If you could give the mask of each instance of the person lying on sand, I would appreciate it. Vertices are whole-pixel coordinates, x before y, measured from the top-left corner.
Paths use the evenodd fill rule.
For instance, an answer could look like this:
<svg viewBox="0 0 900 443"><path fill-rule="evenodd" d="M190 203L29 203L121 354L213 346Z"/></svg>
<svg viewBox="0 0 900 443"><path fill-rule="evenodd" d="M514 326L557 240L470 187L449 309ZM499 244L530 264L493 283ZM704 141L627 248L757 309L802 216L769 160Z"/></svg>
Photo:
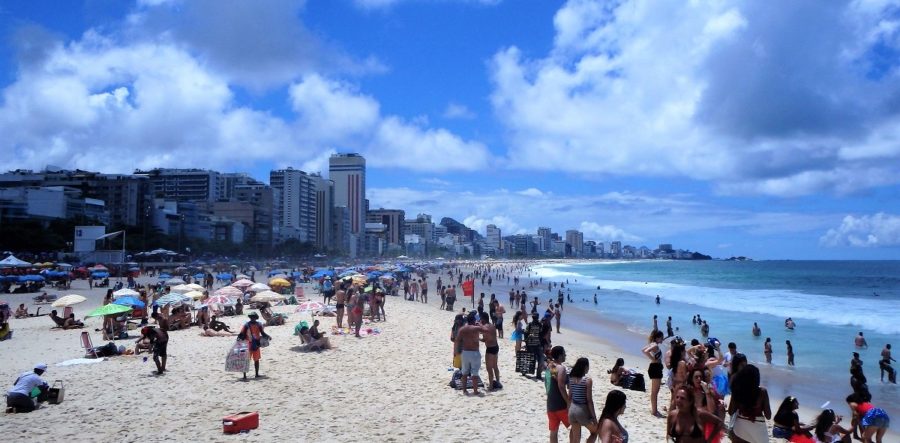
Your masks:
<svg viewBox="0 0 900 443"><path fill-rule="evenodd" d="M211 329L208 325L203 325L203 329L200 333L199 336L210 337L235 336L238 332L233 332L222 330L215 330Z"/></svg>

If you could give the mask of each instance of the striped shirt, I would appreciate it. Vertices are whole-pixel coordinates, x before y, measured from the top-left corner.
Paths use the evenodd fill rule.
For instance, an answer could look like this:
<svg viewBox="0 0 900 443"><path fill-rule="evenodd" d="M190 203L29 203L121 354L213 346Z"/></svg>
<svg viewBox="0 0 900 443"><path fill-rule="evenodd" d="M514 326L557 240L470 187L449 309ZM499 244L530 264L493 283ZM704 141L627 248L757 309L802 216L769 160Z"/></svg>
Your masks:
<svg viewBox="0 0 900 443"><path fill-rule="evenodd" d="M587 386L586 381L590 378L586 376L575 382L574 379L570 379L569 388L569 392L572 402L576 404L586 404L587 400L586 392Z"/></svg>

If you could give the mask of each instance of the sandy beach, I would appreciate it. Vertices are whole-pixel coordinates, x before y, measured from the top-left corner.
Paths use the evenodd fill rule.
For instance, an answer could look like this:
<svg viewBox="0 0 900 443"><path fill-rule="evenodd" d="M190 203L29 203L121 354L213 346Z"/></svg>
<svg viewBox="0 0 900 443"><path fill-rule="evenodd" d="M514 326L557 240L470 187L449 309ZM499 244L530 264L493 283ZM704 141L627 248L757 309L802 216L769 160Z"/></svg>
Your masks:
<svg viewBox="0 0 900 443"><path fill-rule="evenodd" d="M293 327L301 318L290 305L273 309L291 316L285 326L265 328L273 338L271 346L264 349L261 371L265 378L242 381L239 374L224 372L224 358L234 339L226 337L200 337L198 328L170 332L168 373L156 377L152 361L143 361L143 356L118 356L94 363L63 366L58 364L83 356L79 340L81 330L51 330L52 322L47 316L12 321L15 339L0 343L0 379L9 386L17 375L40 361L49 364L46 381L63 380L67 389L64 403L44 406L34 413L6 415L1 422L5 432L34 442L89 436L95 441L270 441L275 438L302 441L481 441L547 441L544 384L515 373L514 342L502 338L499 365L504 389L479 397L467 396L447 386L452 374L450 331L454 313L437 309L441 299L434 295L437 275L429 273L430 303L409 302L400 297L386 297L387 321L370 323L381 333L363 338L330 334L335 318L319 316L335 350L308 353L299 351L300 339L293 335ZM647 361L636 348L630 352L596 337L616 338L628 333L612 322L583 322L583 315L570 307L562 322L562 334L553 333L553 344L566 346L569 366L582 355L590 360L598 414L612 385L606 373L617 357L624 357L628 366L646 374ZM634 442L665 442L665 420L649 416L649 392L627 391L628 403L621 420ZM260 428L237 436L222 434L222 417L240 411L259 411ZM74 308L79 318L101 303L105 289L88 290L86 281L76 281L71 289L57 294L77 293L89 298ZM491 289L476 283L476 293L496 294L502 303L507 303L509 286L495 281ZM96 346L102 344L99 317L85 321ZM32 295L3 295L12 308L30 300ZM232 329L240 328L247 316L223 318ZM471 300L460 296L455 309L471 308ZM668 403L669 393L663 386L659 398L660 406ZM807 421L816 411L804 408L799 413ZM506 337L511 331L511 312L506 313ZM133 346L134 339L116 341L117 345ZM568 439L568 430L560 429L560 442ZM781 399L772 398L773 410ZM568 329L570 324L585 330Z"/></svg>
<svg viewBox="0 0 900 443"><path fill-rule="evenodd" d="M265 329L273 337L272 346L263 350L262 371L266 378L243 382L239 374L224 372L224 358L233 341L226 337L200 337L198 328L170 332L168 373L155 377L152 361L143 362L143 356L118 356L93 364L57 366L62 362L82 357L79 339L81 330L49 330L53 322L47 317L11 320L15 339L0 343L0 380L9 385L20 373L43 361L51 367L44 377L47 381L63 380L67 389L64 403L44 406L34 413L3 416L4 433L33 441L89 437L95 441L209 441L290 439L300 441L514 441L546 441L547 429L543 384L514 373L514 342L502 339L499 364L504 389L478 397L468 397L450 388L451 344L448 338L454 313L438 310L440 299L432 294L428 305L389 296L386 303L387 321L371 324L382 333L361 339L350 336L329 337L336 349L319 353L298 352L299 339L291 334L300 314L294 314L292 305L274 308L291 315L287 325ZM595 385L594 396L599 411L611 385L605 372L618 356L600 344L566 330L563 319L563 334L554 334L554 343L567 346L570 364L581 355L590 358ZM621 420L635 441L664 441L663 419L649 419L647 393L628 391L628 406ZM221 418L239 411L260 411L260 427L245 435L223 435ZM74 307L77 317L101 304L105 289L88 290L85 281L75 281L71 290L58 294L79 293L89 300ZM101 344L100 319L92 318L85 322L96 346ZM12 307L31 300L31 295L3 295ZM231 328L240 328L245 316L223 319ZM503 300L508 287L494 284L493 291ZM323 329L329 332L335 318L322 317ZM117 340L116 344L131 345L134 340ZM428 275L433 293L436 275ZM568 439L567 431L560 430L560 439ZM469 301L461 297L457 309ZM476 286L476 294L487 290Z"/></svg>

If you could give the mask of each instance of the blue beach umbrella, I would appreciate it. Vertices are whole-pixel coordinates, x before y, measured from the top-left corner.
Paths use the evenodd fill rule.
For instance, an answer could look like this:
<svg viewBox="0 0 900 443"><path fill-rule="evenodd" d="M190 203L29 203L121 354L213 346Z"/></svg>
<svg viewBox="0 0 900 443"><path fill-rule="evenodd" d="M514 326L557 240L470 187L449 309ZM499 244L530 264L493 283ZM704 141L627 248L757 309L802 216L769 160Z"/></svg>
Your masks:
<svg viewBox="0 0 900 443"><path fill-rule="evenodd" d="M41 282L45 281L45 277L38 275L26 275L22 276L19 276L17 280L20 282Z"/></svg>
<svg viewBox="0 0 900 443"><path fill-rule="evenodd" d="M196 279L203 279L205 276L205 274L203 273L198 273L193 276Z"/></svg>
<svg viewBox="0 0 900 443"><path fill-rule="evenodd" d="M172 278L172 276L168 273L161 273L163 274L159 274L158 278L161 280L164 280Z"/></svg>
<svg viewBox="0 0 900 443"><path fill-rule="evenodd" d="M220 273L216 275L216 278L220 280L231 280L233 276L229 273Z"/></svg>
<svg viewBox="0 0 900 443"><path fill-rule="evenodd" d="M108 272L96 271L98 272L93 272L91 275L92 278L97 279L110 277Z"/></svg>
<svg viewBox="0 0 900 443"><path fill-rule="evenodd" d="M114 304L139 308L143 308L146 306L144 302L132 296L125 296L117 298L113 302Z"/></svg>

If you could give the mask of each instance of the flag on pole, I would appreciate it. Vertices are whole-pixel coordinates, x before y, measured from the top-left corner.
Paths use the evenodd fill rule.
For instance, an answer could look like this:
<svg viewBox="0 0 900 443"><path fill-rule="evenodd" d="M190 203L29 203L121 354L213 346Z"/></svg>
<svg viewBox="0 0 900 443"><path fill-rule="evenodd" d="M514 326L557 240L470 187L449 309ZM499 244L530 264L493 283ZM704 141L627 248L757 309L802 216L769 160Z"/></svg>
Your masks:
<svg viewBox="0 0 900 443"><path fill-rule="evenodd" d="M467 280L462 283L463 295L467 297L474 297L475 288L474 287L474 280Z"/></svg>

